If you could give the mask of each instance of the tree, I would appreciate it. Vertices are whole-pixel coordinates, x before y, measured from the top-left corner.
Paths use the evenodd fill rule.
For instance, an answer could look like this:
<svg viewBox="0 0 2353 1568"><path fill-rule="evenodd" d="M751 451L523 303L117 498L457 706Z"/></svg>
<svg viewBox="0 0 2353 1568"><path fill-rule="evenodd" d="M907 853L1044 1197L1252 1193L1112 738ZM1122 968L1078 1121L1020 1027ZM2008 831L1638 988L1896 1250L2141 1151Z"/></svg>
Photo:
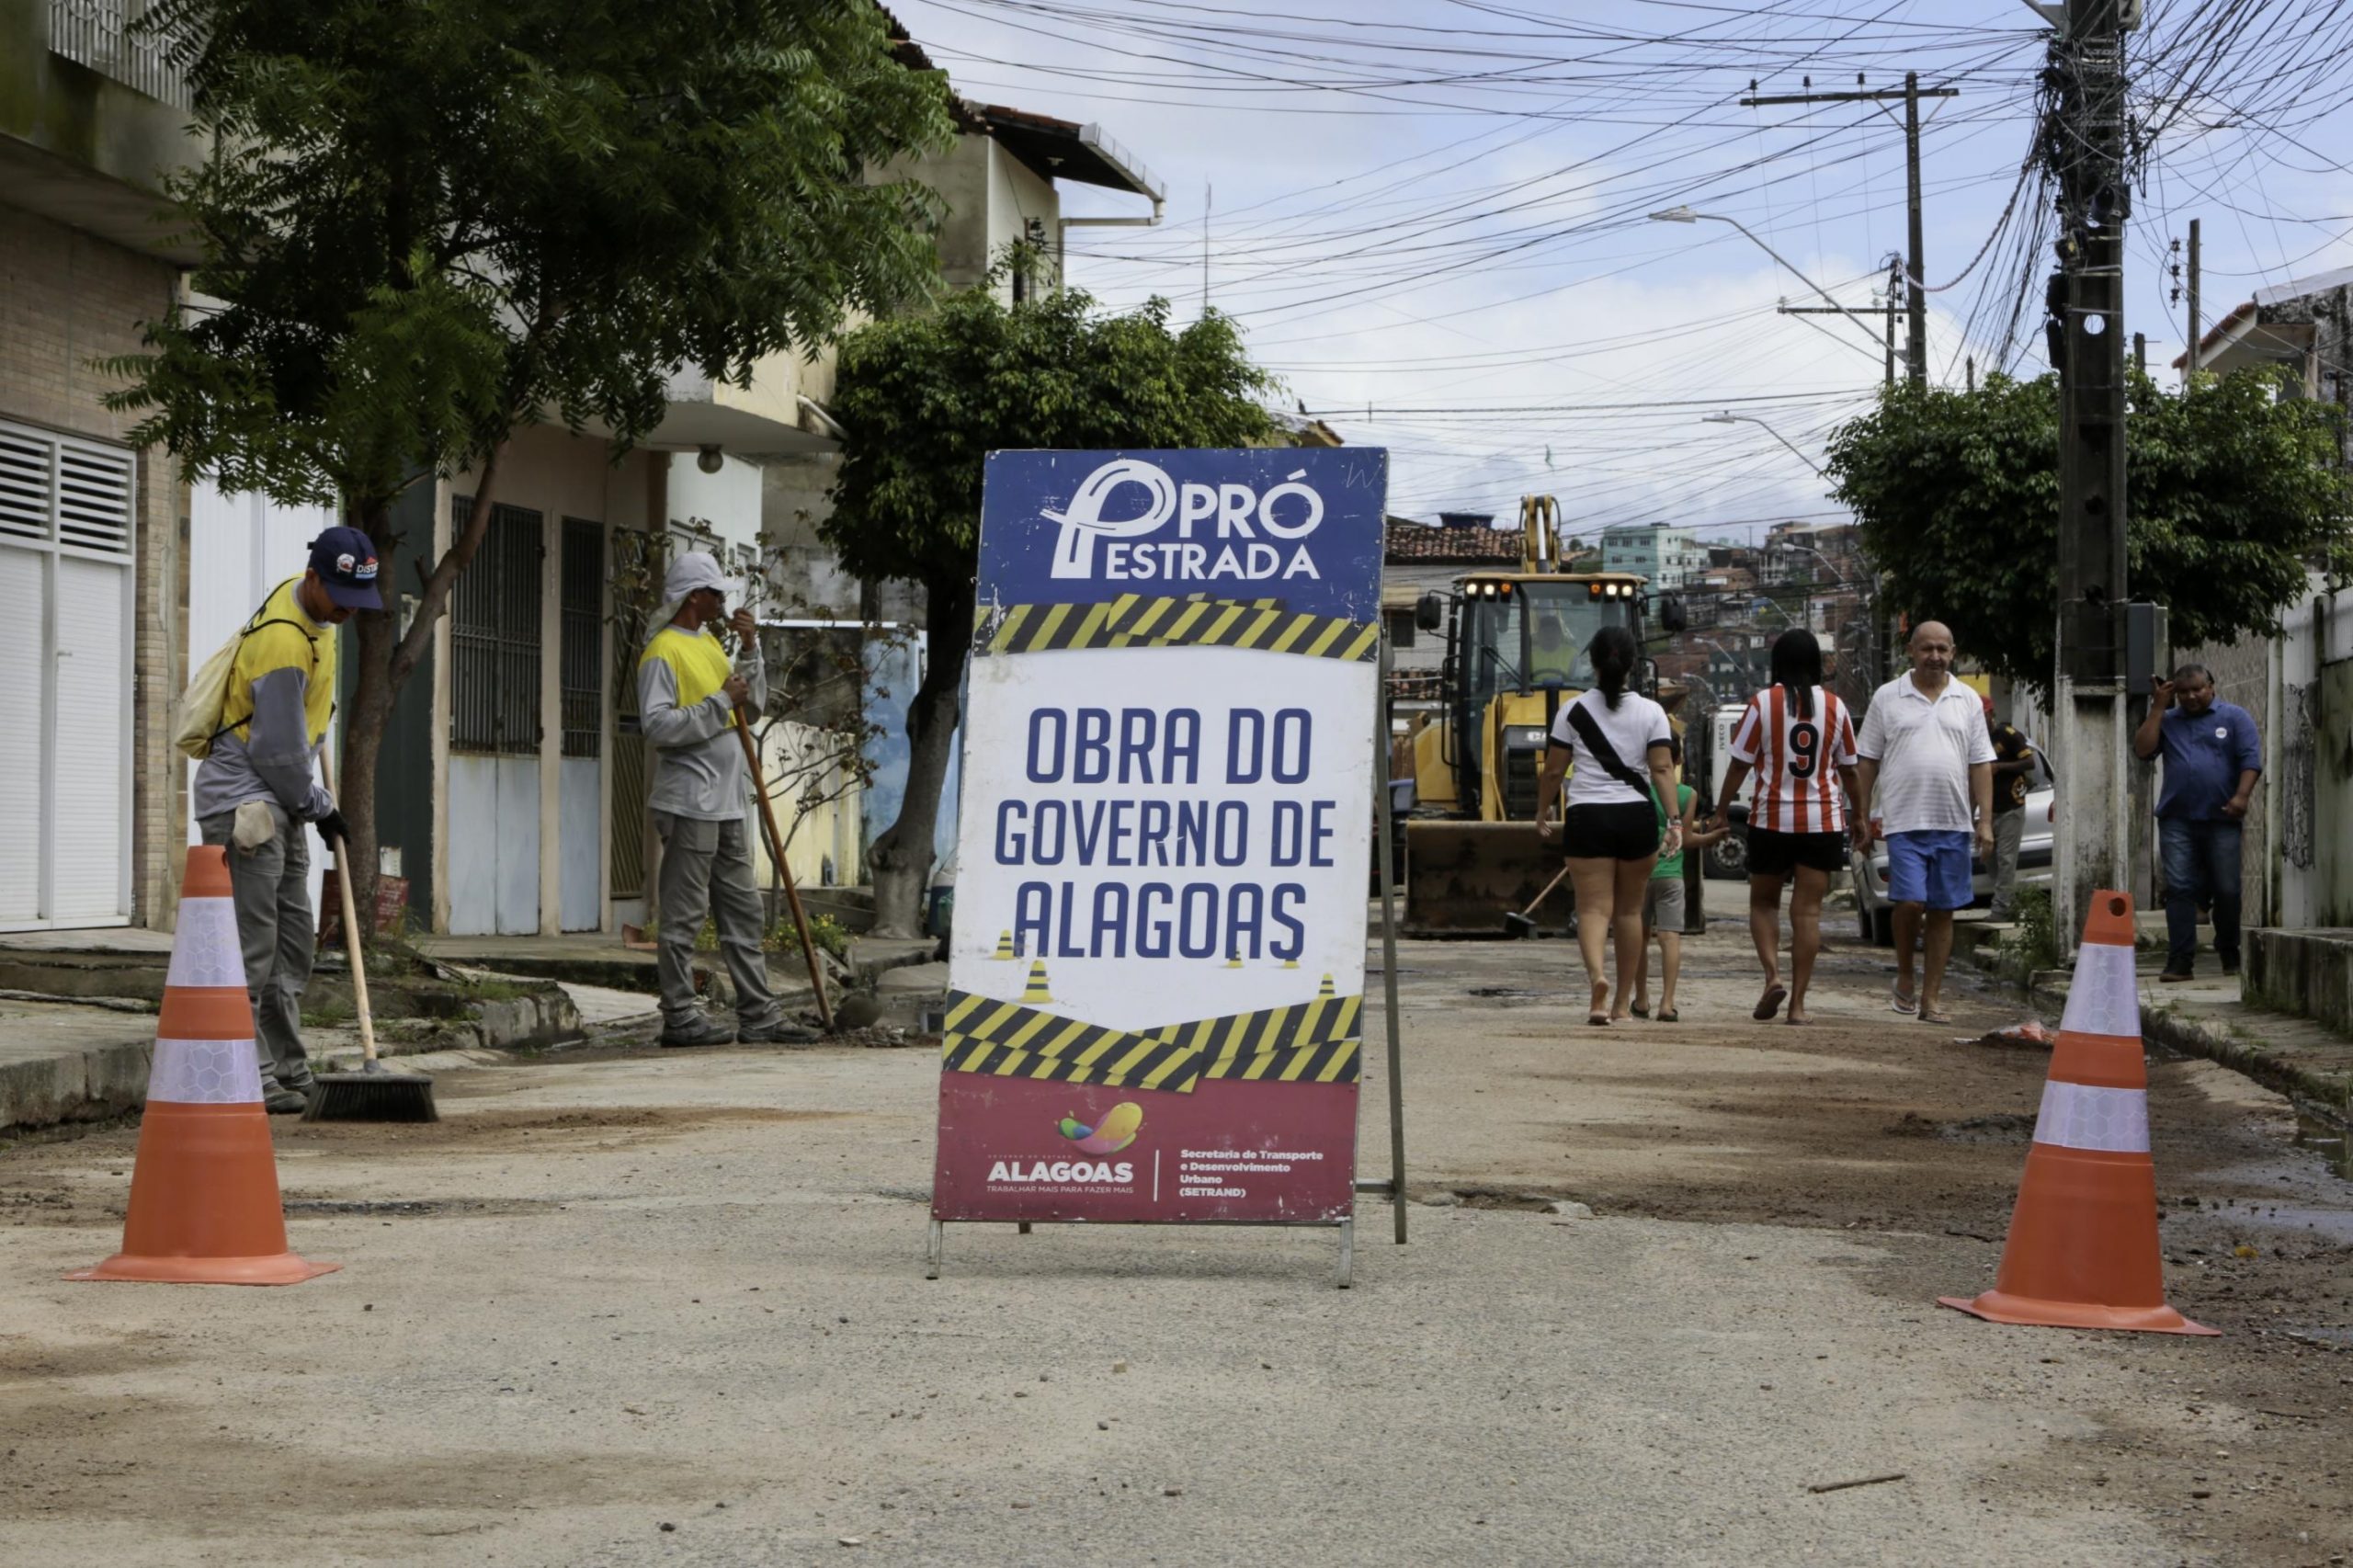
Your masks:
<svg viewBox="0 0 2353 1568"><path fill-rule="evenodd" d="M985 453L997 449L1106 449L1234 447L1265 440L1273 425L1256 398L1275 383L1247 360L1233 322L1214 312L1172 332L1168 301L1155 299L1131 313L1105 313L1080 290L1048 291L1009 307L995 298L998 272L984 284L948 299L933 312L875 323L845 338L832 408L847 432L832 513L820 530L847 569L862 577L910 579L925 590L928 665L908 709L909 775L899 819L870 846L879 932L913 936L932 866L932 846L974 624L976 549ZM1030 259L1017 253L1006 266L1026 268Z"/></svg>
<svg viewBox="0 0 2353 1568"><path fill-rule="evenodd" d="M338 791L363 903L375 880L375 771L385 722L490 524L502 448L518 426L552 416L576 433L593 425L624 450L662 420L668 381L684 365L740 384L761 357L830 339L849 312L881 312L925 296L935 285L930 196L908 183L866 183L867 171L952 134L942 81L895 62L881 9L859 0L454 0L388 6L374 0L165 0L146 17L188 75L208 158L168 187L201 249L192 303L145 327L149 352L113 362L130 384L108 402L146 415L135 432L231 488L335 506L393 560L392 503L412 483L473 471L472 510L438 561L421 540L413 616L404 624L392 581L384 612L362 615Z"/></svg>
<svg viewBox="0 0 2353 1568"><path fill-rule="evenodd" d="M2058 392L2055 375L2025 381L1993 376L1975 392L1894 385L1874 410L1835 432L1828 453L1836 496L1858 514L1865 551L1883 574L1882 610L1948 622L1965 649L1992 671L2046 692L2053 678L2057 612ZM2200 376L2186 395L2159 389L2146 375L2133 376L2127 429L2128 577L2132 597L2166 604L2177 645L2226 644L2276 629L2277 611L2303 592L2308 564L2337 564L2353 540L2353 481L2340 461L2339 413L2330 404L2285 397L2274 374L2247 370L2224 378Z"/></svg>

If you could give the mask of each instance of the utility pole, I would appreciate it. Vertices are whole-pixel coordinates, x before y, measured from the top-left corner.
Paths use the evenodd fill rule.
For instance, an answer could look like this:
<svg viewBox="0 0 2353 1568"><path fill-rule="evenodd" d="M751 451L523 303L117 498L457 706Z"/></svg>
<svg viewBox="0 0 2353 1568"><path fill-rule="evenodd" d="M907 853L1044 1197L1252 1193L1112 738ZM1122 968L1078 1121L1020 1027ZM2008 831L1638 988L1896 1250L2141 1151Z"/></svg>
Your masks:
<svg viewBox="0 0 2353 1568"><path fill-rule="evenodd" d="M1211 221L1213 209L1213 187L1205 182L1202 252L1201 314L1206 317L1210 308L1211 236Z"/></svg>
<svg viewBox="0 0 2353 1568"><path fill-rule="evenodd" d="M1907 352L1910 378L1915 386L1926 385L1927 348L1923 224L1920 154L1919 90L1917 72L1906 72L1904 82L1907 197L1907 307L1909 313Z"/></svg>
<svg viewBox="0 0 2353 1568"><path fill-rule="evenodd" d="M2183 377L2184 389L2189 386L2191 377L2199 368L2199 351L2202 331L2200 289L2201 252L2200 221L2194 218L2190 220L2186 278L2187 335Z"/></svg>
<svg viewBox="0 0 2353 1568"><path fill-rule="evenodd" d="M1913 385L1927 384L1925 270L1918 106L1921 98L1948 98L1959 96L1955 88L1920 88L1916 73L1906 73L1904 88L1771 96L1753 96L1738 100L1743 108L1848 102L1881 104L1900 100L1904 102L1907 185L1908 290L1907 371Z"/></svg>
<svg viewBox="0 0 2353 1568"><path fill-rule="evenodd" d="M2126 474L2123 284L2124 230L2130 209L2122 17L2123 0L2068 0L2063 25L2050 44L2048 78L2056 87L2056 133L2046 138L2058 175L2061 277L2051 297L2060 308L2060 452L2059 608L2054 721L2060 774L2068 780L2069 808L2058 823L2053 891L2057 928L2071 949L2097 890L2135 887L2133 846L2129 679L2122 654L2126 635Z"/></svg>
<svg viewBox="0 0 2353 1568"><path fill-rule="evenodd" d="M1895 329L1898 267L1894 259L1891 257L1890 270L1886 287L1885 347L1885 384L1892 387L1895 381Z"/></svg>

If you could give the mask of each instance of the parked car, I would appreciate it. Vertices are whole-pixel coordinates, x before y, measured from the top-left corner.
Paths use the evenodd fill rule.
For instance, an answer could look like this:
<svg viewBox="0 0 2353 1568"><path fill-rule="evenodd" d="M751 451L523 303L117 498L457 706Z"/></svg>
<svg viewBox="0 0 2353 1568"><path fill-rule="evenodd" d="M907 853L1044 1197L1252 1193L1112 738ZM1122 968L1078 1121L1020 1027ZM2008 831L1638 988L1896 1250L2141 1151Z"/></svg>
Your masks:
<svg viewBox="0 0 2353 1568"><path fill-rule="evenodd" d="M2051 879L2055 835L2055 778L2046 756L2038 745L2030 790L2023 809L2026 818L2019 855L2018 886L2047 884ZM1876 840L1868 858L1850 850L1860 938L1884 946L1893 946L1893 906L1888 896L1888 852L1884 840ZM1991 903L1992 869L1984 859L1972 857L1972 903L1980 907Z"/></svg>

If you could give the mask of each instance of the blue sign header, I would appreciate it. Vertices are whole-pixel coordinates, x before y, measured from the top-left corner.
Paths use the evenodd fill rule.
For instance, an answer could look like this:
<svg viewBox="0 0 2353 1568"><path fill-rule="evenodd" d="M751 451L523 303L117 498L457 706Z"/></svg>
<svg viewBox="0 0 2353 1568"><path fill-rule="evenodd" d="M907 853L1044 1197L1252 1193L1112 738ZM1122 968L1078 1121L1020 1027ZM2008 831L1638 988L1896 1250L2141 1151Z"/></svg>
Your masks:
<svg viewBox="0 0 2353 1568"><path fill-rule="evenodd" d="M1378 619L1388 456L1381 449L1272 449L1150 451L999 451L986 458L978 596L982 606L1101 603L1130 596L1278 601L1285 610L1370 622Z"/></svg>

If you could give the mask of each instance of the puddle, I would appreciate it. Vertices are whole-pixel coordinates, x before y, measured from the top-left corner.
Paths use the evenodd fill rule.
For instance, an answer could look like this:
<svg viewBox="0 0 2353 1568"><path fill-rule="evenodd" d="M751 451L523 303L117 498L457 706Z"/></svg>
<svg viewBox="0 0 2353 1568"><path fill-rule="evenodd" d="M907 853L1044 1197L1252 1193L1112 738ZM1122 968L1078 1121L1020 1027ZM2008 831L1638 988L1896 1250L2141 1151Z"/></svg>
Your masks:
<svg viewBox="0 0 2353 1568"><path fill-rule="evenodd" d="M2296 1145L2309 1149L2319 1154L2331 1173L2353 1180L2353 1137L2349 1137L2345 1123L2308 1108L2299 1106L2296 1117L2297 1129L2293 1141Z"/></svg>

